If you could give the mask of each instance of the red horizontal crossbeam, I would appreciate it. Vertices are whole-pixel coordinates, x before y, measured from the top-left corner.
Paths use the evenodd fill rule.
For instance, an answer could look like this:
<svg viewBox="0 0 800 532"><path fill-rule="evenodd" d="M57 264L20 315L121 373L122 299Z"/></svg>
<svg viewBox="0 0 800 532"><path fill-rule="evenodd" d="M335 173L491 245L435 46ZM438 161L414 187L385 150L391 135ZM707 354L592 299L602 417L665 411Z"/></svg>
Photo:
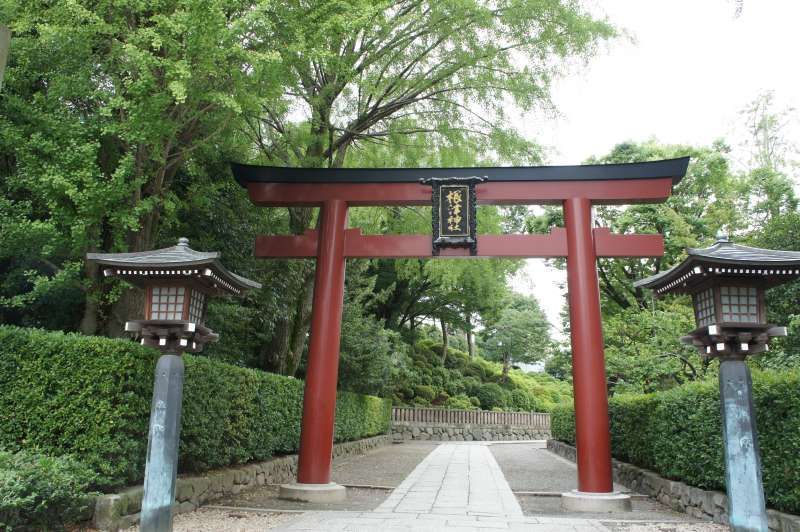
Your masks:
<svg viewBox="0 0 800 532"><path fill-rule="evenodd" d="M477 201L481 204L546 204L559 203L568 198L581 197L589 199L595 204L624 204L658 202L670 197L673 182L670 178L604 181L579 181L489 182L476 185ZM249 183L247 187L250 198L256 205L277 207L300 206L319 206L326 201L334 199L344 200L351 206L431 205L431 186L414 183L372 183L366 184L340 183Z"/></svg>
<svg viewBox="0 0 800 532"><path fill-rule="evenodd" d="M660 257L664 255L664 243L663 236L659 234L614 234L607 228L595 228L593 231L596 254L599 257L609 258L616 257Z"/></svg>
<svg viewBox="0 0 800 532"><path fill-rule="evenodd" d="M520 235L482 235L478 237L478 257L527 258L550 258L567 256L566 231L562 228L555 228L548 234ZM345 258L418 258L433 257L431 236L426 235L362 235L360 229L348 229L345 233ZM594 229L596 253L598 257L657 257L663 255L663 238L659 235L615 235L605 228ZM316 258L318 231L309 230L299 236L257 236L254 256L262 258ZM443 248L440 257L470 257L469 250L465 248Z"/></svg>

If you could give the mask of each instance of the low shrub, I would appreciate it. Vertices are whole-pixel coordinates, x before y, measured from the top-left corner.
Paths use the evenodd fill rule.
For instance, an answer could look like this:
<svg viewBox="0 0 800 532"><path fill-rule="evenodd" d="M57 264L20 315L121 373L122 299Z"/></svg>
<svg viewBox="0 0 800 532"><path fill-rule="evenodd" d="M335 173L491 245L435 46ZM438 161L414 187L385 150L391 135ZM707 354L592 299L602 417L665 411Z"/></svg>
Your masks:
<svg viewBox="0 0 800 532"><path fill-rule="evenodd" d="M510 400L511 406L518 411L532 411L536 410L536 404L533 396L520 389L515 389L511 391Z"/></svg>
<svg viewBox="0 0 800 532"><path fill-rule="evenodd" d="M508 393L499 384L493 383L486 383L481 385L477 391L476 395L480 401L481 408L485 410L491 410L497 408L503 409L506 406Z"/></svg>
<svg viewBox="0 0 800 532"><path fill-rule="evenodd" d="M450 396L447 392L443 391L440 391L435 398L431 403L435 406L441 406L447 402L449 400Z"/></svg>
<svg viewBox="0 0 800 532"><path fill-rule="evenodd" d="M0 451L0 529L10 531L30 531L62 529L67 525L83 520L89 516L89 507L94 495L88 490L94 479L92 471L85 465L69 457L52 457L20 451L15 453Z"/></svg>
<svg viewBox="0 0 800 532"><path fill-rule="evenodd" d="M480 380L483 380L487 378L487 374L485 366L475 360L468 362L464 370L464 376L474 377Z"/></svg>
<svg viewBox="0 0 800 532"><path fill-rule="evenodd" d="M434 390L431 386L423 385L418 385L413 387L414 395L423 399L429 402L433 401L436 396L436 392Z"/></svg>
<svg viewBox="0 0 800 532"><path fill-rule="evenodd" d="M0 446L13 451L32 447L54 456L72 454L96 473L95 486L104 490L141 481L144 471L150 403L157 352L129 341L0 326ZM298 448L302 407L303 381L230 365L204 357L186 355L179 472L194 472L268 458L274 454L295 452ZM391 418L389 401L375 397L339 392L334 441L344 441L374 435L388 430Z"/></svg>
<svg viewBox="0 0 800 532"><path fill-rule="evenodd" d="M613 396L609 403L613 455L618 459L653 470L668 478L680 480L699 488L725 490L719 390L716 382L708 381L689 384L666 391L642 395ZM777 509L800 514L800 393L800 369L787 372L753 372L754 397L765 492L768 504ZM575 444L574 411L568 407L554 409L550 418L553 438Z"/></svg>
<svg viewBox="0 0 800 532"><path fill-rule="evenodd" d="M448 348L447 356L445 362L445 367L452 369L458 369L462 368L467 365L470 359L468 353L452 348Z"/></svg>
<svg viewBox="0 0 800 532"><path fill-rule="evenodd" d="M551 432L553 439L560 440L575 446L575 439L576 441L574 411L572 405L560 405L551 411L550 415L551 427Z"/></svg>
<svg viewBox="0 0 800 532"><path fill-rule="evenodd" d="M447 409L464 410L474 410L475 406L470 402L470 398L462 394L454 396L448 398L444 405Z"/></svg>

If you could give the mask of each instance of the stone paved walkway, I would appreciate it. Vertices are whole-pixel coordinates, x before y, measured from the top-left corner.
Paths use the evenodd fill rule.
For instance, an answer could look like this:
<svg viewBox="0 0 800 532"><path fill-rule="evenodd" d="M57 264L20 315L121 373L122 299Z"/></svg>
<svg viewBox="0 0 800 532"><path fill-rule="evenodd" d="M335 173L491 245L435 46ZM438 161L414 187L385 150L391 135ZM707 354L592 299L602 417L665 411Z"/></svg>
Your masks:
<svg viewBox="0 0 800 532"><path fill-rule="evenodd" d="M525 517L503 474L488 447L480 443L466 444L444 444L440 445L427 456L389 497L386 501L372 512L310 512L276 530L309 531L375 531L384 532L407 531L457 531L520 530L537 532L554 531L606 531L611 530L596 520L537 516Z"/></svg>
<svg viewBox="0 0 800 532"><path fill-rule="evenodd" d="M312 511L301 514L291 521L282 523L273 530L294 531L345 531L386 532L435 531L488 532L494 530L540 532L585 532L592 531L615 532L722 532L726 527L702 522L687 522L681 519L671 519L657 512L633 513L623 518L610 515L592 516L523 515L523 511L495 457L499 456L511 481L519 485L516 489L528 487L522 480L532 474L530 467L516 474L514 462L499 447L494 454L489 447L500 442L460 442L440 444L430 452L389 496L385 501L372 511ZM526 452L532 444L517 447L517 452ZM559 473L537 466L548 475ZM542 466L536 461L543 456L533 460L534 465ZM575 475L571 468L568 476ZM557 458L544 451L552 459Z"/></svg>

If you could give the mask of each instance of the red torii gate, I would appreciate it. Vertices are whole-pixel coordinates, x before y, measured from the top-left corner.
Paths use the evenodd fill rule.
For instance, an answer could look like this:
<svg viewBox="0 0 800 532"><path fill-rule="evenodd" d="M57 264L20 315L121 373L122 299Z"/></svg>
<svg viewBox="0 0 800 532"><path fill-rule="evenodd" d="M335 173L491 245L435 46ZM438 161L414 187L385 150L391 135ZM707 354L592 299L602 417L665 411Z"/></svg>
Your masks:
<svg viewBox="0 0 800 532"><path fill-rule="evenodd" d="M309 501L315 497L302 491L328 493L326 487L343 496L344 490L330 483L345 267L346 258L429 258L434 256L429 235L362 235L359 229L347 229L347 211L350 206L432 205L432 188L419 182L419 178L485 176L489 181L475 185L478 204L563 204L566 228L553 229L549 234L477 236L477 257L543 258L566 257L567 262L577 449L578 491L587 494L609 494L613 492L607 395L596 259L600 257L655 257L663 255L663 238L659 235L615 235L605 228L592 228L592 205L662 202L685 174L690 158L628 164L575 166L411 169L323 169L285 168L232 164L234 175L256 205L270 207L320 207L320 230L310 230L299 236L258 236L254 247L257 258L317 258L317 263L296 489L288 495ZM470 257L469 248L444 248L440 257Z"/></svg>

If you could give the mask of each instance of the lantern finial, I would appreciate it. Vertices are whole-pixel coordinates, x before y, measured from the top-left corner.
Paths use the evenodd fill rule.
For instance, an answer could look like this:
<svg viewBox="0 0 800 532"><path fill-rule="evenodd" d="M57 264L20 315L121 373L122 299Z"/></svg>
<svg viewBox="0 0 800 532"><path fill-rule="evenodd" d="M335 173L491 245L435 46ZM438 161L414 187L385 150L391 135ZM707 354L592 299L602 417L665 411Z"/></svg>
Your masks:
<svg viewBox="0 0 800 532"><path fill-rule="evenodd" d="M726 243L730 242L730 239L728 233L722 228L721 228L717 231L716 236L716 242L719 243Z"/></svg>
<svg viewBox="0 0 800 532"><path fill-rule="evenodd" d="M185 237L180 237L178 240L178 246L181 246L188 247L189 243L189 239Z"/></svg>

